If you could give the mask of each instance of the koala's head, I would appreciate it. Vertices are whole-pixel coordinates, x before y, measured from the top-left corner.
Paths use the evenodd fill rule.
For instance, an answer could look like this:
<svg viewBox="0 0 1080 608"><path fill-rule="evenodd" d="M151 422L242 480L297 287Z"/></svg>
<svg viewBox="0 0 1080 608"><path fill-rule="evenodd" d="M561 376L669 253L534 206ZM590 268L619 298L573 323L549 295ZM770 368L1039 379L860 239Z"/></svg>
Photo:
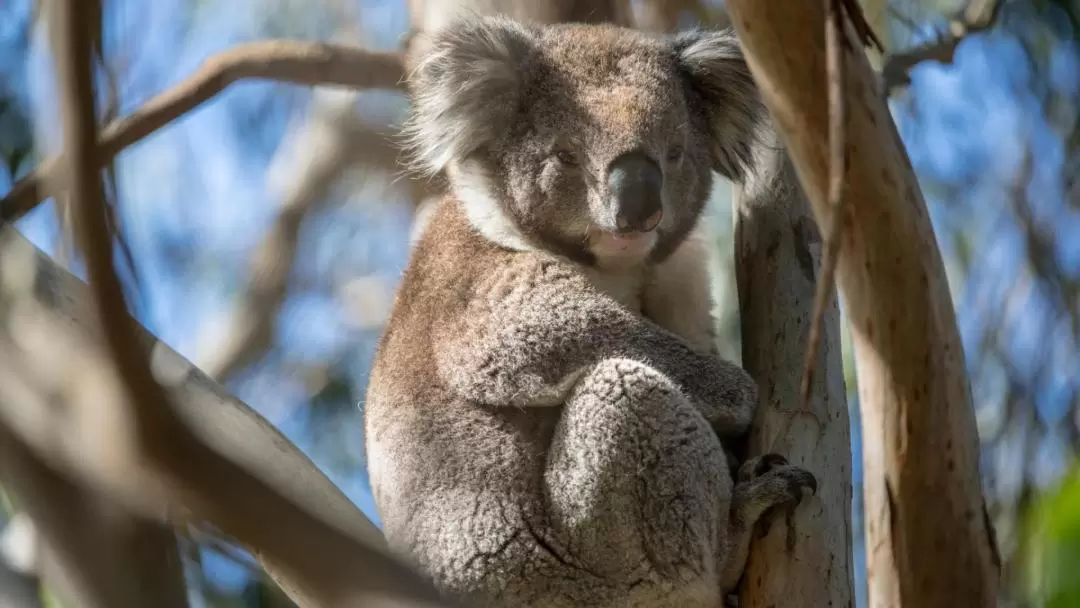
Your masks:
<svg viewBox="0 0 1080 608"><path fill-rule="evenodd" d="M739 181L750 164L753 139L764 111L734 35L729 31L660 36L612 26L578 25L532 26L504 19L474 17L443 29L417 45L408 82L414 106L406 131L415 158L425 172L445 171L473 226L490 239L509 248L550 250L585 264L607 267L662 260L674 250L696 224L712 186L712 170Z"/></svg>

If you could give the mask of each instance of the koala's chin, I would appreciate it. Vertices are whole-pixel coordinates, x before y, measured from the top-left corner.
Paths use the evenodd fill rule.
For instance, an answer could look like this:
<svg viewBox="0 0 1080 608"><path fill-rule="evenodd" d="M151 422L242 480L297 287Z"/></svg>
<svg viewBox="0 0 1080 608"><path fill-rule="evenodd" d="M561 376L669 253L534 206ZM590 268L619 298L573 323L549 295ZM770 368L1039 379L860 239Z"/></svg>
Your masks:
<svg viewBox="0 0 1080 608"><path fill-rule="evenodd" d="M603 268L624 268L642 264L654 248L658 240L656 231L628 233L624 234L604 231L597 232L590 236L589 242L590 250L595 257L598 265Z"/></svg>

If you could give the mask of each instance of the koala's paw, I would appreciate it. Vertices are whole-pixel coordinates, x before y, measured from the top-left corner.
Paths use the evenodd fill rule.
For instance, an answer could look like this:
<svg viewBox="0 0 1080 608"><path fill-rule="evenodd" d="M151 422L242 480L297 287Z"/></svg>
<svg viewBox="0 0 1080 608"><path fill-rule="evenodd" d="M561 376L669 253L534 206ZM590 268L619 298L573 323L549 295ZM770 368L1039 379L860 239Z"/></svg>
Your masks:
<svg viewBox="0 0 1080 608"><path fill-rule="evenodd" d="M738 481L744 483L761 476L772 470L788 465L788 461L784 456L774 453L769 453L761 456L751 458L746 461L739 467L738 476Z"/></svg>
<svg viewBox="0 0 1080 608"><path fill-rule="evenodd" d="M752 521L758 519L763 514L777 512L777 508L783 506L793 508L806 497L815 494L819 487L815 476L807 470L789 464L786 458L778 454L767 454L762 456L749 459L740 467L735 492L743 521Z"/></svg>

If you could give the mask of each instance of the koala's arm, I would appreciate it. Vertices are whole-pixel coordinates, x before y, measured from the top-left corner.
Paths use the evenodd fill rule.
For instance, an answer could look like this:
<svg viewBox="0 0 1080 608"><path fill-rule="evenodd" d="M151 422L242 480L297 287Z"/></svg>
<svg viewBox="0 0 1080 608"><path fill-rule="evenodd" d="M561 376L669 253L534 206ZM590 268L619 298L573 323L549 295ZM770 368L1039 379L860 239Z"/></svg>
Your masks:
<svg viewBox="0 0 1080 608"><path fill-rule="evenodd" d="M442 379L463 397L490 406L537 407L561 404L579 377L600 361L615 357L628 358L647 364L676 383L720 434L741 434L751 425L758 391L752 379L740 367L698 351L672 333L636 315L593 288L583 276L555 262L533 260L503 269L482 280L476 301L454 329L436 337L435 347Z"/></svg>

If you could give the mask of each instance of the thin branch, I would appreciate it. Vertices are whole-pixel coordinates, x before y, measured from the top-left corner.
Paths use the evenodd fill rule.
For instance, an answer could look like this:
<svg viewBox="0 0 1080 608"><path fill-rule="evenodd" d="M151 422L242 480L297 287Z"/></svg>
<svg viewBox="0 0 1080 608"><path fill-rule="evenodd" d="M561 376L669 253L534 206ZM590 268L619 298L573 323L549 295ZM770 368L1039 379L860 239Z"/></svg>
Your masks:
<svg viewBox="0 0 1080 608"><path fill-rule="evenodd" d="M882 54L885 50L883 43L873 30L857 0L841 0L840 5L836 10L839 13L845 14L850 19L860 43L865 47L870 47L875 49ZM843 19L841 14L837 19Z"/></svg>
<svg viewBox="0 0 1080 608"><path fill-rule="evenodd" d="M239 549L211 531L201 529L195 526L188 526L184 534L189 542L197 549L206 548L229 560L246 571L249 577L256 578L263 578L267 576L255 560L248 556L241 554Z"/></svg>
<svg viewBox="0 0 1080 608"><path fill-rule="evenodd" d="M223 322L212 324L199 341L197 362L210 376L222 381L254 362L271 347L275 339L277 315L288 293L289 281L299 242L301 229L306 219L323 207L330 189L346 170L357 165L363 170L381 169L388 173L394 171L400 151L387 139L373 130L354 115L351 104L331 109L328 116L313 116L306 127L302 149L293 153L304 159L296 183L289 184L280 212L252 257L250 281ZM415 195L423 185L419 180L409 179Z"/></svg>
<svg viewBox="0 0 1080 608"><path fill-rule="evenodd" d="M829 166L827 199L831 214L824 236L820 276L817 280L807 346L804 357L802 379L800 387L800 410L810 411L811 390L817 353L820 346L823 318L833 293L835 271L848 214L844 192L844 181L847 168L845 129L847 118L845 99L844 49L851 47L844 34L844 18L850 16L863 45L872 44L882 51L883 46L865 20L858 5L852 0L825 0L825 48L829 130L828 147Z"/></svg>
<svg viewBox="0 0 1080 608"><path fill-rule="evenodd" d="M896 89L910 85L910 70L920 63L933 60L946 64L952 63L957 47L966 37L990 29L996 21L1005 0L970 0L965 10L949 20L949 34L937 42L888 56L882 69L881 76L886 94L890 94Z"/></svg>
<svg viewBox="0 0 1080 608"><path fill-rule="evenodd" d="M132 113L115 121L102 130L97 162L104 163L123 150L196 108L239 80L259 79L315 86L340 86L363 89L401 89L404 72L402 58L398 53L375 52L343 45L277 40L244 44L208 58L199 70L174 87L156 96ZM33 209L40 201L54 193L45 191L44 183L54 187L50 179L58 175L56 158L48 159L17 183L0 202L0 223L15 221Z"/></svg>

